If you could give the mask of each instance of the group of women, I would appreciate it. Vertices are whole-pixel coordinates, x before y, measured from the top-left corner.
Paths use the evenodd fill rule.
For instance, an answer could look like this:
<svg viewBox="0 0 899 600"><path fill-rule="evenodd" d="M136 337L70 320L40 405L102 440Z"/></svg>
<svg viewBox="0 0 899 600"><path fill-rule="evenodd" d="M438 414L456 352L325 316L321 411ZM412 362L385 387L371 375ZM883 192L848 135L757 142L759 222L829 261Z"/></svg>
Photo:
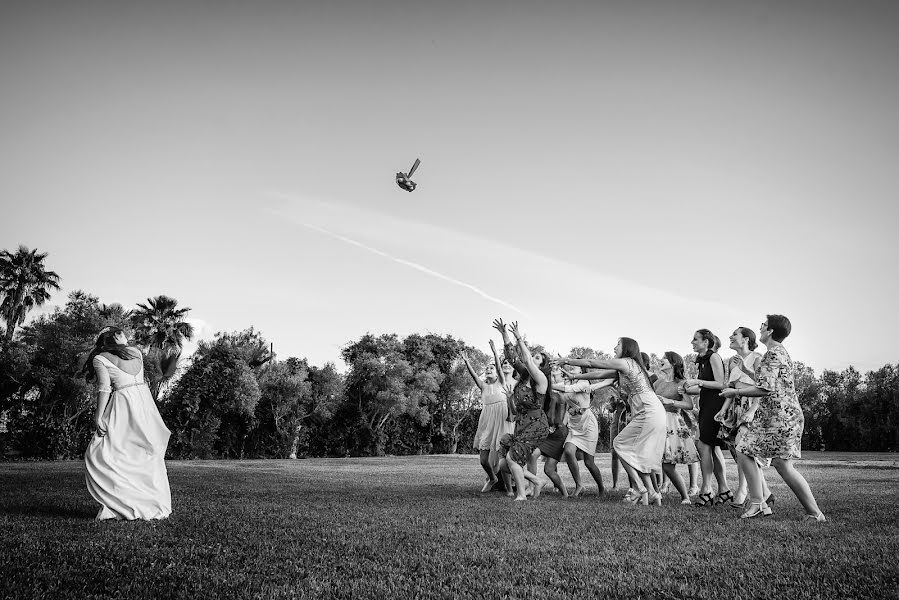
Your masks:
<svg viewBox="0 0 899 600"><path fill-rule="evenodd" d="M707 328L695 331L692 342L698 369L697 377L686 378L683 358L673 350L664 353L656 375L648 372L649 358L632 338L620 337L611 359L553 358L541 351L530 353L515 322L508 327L498 318L493 324L503 338L504 357L501 361L491 340L494 363L487 366L484 379L479 378L466 355L461 356L482 393L483 407L474 441L487 479L482 491L501 489L518 501L539 497L543 486L550 483L565 497L584 493L578 461L583 460L601 495L606 491L595 458L600 426L591 407L591 392L613 385L627 406L616 410L612 421L613 477L617 478L617 462L625 469L631 486L623 501L643 505L662 505L663 493L673 484L683 503L704 507L727 503L742 510L741 519L773 514L773 500L762 469L772 465L803 506L806 520L825 521L806 480L792 463L799 458L804 419L795 389L792 361L782 343L792 330L788 317L768 314L759 331L758 341L768 347L764 356L757 352L756 334L749 328L739 326L728 339L735 354L726 364L717 352L721 341ZM723 449L729 450L738 465L737 495L729 488ZM557 473L557 465L564 457L576 485L571 495ZM675 468L678 464L690 465L690 490ZM543 455L545 479L538 477L535 466ZM701 472L701 487L696 488L695 464Z"/></svg>

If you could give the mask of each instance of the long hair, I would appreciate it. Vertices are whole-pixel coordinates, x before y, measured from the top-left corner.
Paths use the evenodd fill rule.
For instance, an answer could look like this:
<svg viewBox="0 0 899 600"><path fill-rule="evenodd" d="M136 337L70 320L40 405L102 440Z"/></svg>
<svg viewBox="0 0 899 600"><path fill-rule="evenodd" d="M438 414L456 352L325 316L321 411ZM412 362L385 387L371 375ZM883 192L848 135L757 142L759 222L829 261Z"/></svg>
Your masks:
<svg viewBox="0 0 899 600"><path fill-rule="evenodd" d="M620 358L630 358L634 360L640 368L644 375L648 386L652 389L652 384L645 366L643 360L639 346L636 340L626 337L620 337L622 354Z"/></svg>
<svg viewBox="0 0 899 600"><path fill-rule="evenodd" d="M685 379L685 368L683 358L675 352L671 351L666 351L664 356L672 366L672 375L674 381L680 381Z"/></svg>
<svg viewBox="0 0 899 600"><path fill-rule="evenodd" d="M117 343L115 340L116 335L123 332L121 328L109 326L104 328L100 333L79 374L80 377L84 377L86 381L91 382L95 380L96 376L93 364L93 358L104 352L110 353L124 360L130 360L136 358L132 352L129 352L127 345Z"/></svg>

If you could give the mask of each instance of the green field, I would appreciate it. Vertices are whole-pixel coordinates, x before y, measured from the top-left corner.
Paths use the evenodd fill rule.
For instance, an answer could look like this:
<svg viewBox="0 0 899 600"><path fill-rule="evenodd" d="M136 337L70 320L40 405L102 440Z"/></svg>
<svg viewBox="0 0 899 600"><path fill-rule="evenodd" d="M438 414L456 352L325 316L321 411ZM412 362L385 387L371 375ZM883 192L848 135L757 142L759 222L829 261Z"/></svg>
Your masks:
<svg viewBox="0 0 899 600"><path fill-rule="evenodd" d="M766 471L777 499L774 517L742 521L732 508L702 509L679 505L673 494L662 508L622 505L622 488L607 495L564 500L555 492L518 504L497 493L480 495L481 475L475 456L439 456L283 461L201 461L168 463L173 499L173 517L163 522L94 522L96 507L86 491L82 462L0 463L0 597L245 598L295 597L300 598L703 598L719 600L738 598L896 598L899 585L899 469L894 455L855 455L818 453L799 463L830 522L822 524L798 522L804 511L772 470ZM597 458L609 485L608 454ZM565 467L562 479L572 484Z"/></svg>

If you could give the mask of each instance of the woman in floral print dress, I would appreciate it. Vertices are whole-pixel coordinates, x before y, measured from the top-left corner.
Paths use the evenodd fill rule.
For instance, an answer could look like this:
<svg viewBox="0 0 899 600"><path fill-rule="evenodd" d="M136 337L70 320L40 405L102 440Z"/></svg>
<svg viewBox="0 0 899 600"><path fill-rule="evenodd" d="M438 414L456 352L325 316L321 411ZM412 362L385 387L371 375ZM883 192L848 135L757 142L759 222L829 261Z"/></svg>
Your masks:
<svg viewBox="0 0 899 600"><path fill-rule="evenodd" d="M506 327L500 318L493 325L503 336L505 354L518 377L516 387L506 386L510 418L514 416L515 425L513 434L505 434L500 440L500 472L509 474L514 478L517 492L515 500L526 500L525 479L533 485L533 496L538 497L543 484L536 475L536 463L540 453L539 446L550 434L547 412L546 398L549 385L547 375L542 369L549 371L549 358L540 351L531 356L518 330L517 323L513 322L510 327L516 339L515 346L510 342ZM508 495L512 495L510 482L504 478Z"/></svg>
<svg viewBox="0 0 899 600"><path fill-rule="evenodd" d="M687 488L675 468L677 464L693 464L699 462L700 457L693 438L693 432L686 423L682 414L682 410L692 410L693 402L684 390L684 362L682 357L674 352L670 351L663 354L661 371L665 378L661 378L654 383L654 390L666 409L667 432L662 466L665 474L674 485L681 497L682 504L691 504Z"/></svg>
<svg viewBox="0 0 899 600"><path fill-rule="evenodd" d="M757 459L772 459L772 464L806 510L805 520L825 521L807 481L794 467L793 460L801 457L801 438L804 426L804 417L795 388L793 363L782 342L791 332L791 324L787 317L780 315L768 315L760 328L759 341L768 348L756 371L757 385L738 389L729 388L720 393L723 398L733 398L737 396L761 398L759 406L736 447L739 461L747 479L750 495L750 507L740 518L751 518L765 513L760 470Z"/></svg>

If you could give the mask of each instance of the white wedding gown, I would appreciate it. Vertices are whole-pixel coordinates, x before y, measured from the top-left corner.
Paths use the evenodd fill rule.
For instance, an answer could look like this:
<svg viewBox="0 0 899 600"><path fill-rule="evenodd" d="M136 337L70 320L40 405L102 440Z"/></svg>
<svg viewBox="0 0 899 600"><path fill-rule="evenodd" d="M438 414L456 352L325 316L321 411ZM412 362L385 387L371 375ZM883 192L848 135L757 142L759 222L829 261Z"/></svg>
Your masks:
<svg viewBox="0 0 899 600"><path fill-rule="evenodd" d="M140 369L136 375L126 372L101 355L92 360L98 377L98 389L112 392L106 407L107 433L101 437L95 433L85 453L87 487L94 499L102 505L96 520L110 519L143 520L167 518L171 512L171 496L164 457L170 434L161 417L149 389L144 382L142 360Z"/></svg>

